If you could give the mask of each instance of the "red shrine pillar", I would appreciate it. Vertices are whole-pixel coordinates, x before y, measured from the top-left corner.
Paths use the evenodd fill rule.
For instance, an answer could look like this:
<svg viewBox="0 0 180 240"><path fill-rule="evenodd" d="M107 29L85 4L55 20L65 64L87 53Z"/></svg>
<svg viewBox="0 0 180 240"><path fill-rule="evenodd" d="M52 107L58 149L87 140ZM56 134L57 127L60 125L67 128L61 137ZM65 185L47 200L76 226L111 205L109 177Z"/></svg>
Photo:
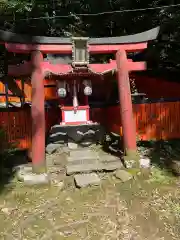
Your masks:
<svg viewBox="0 0 180 240"><path fill-rule="evenodd" d="M45 152L45 118L44 97L44 79L43 72L41 66L42 61L43 63L43 56L41 52L39 51L33 51L31 55L32 69L31 81L32 85L32 105L31 109L32 121L32 159L33 171L36 173L42 173L46 171Z"/></svg>
<svg viewBox="0 0 180 240"><path fill-rule="evenodd" d="M136 144L136 134L135 125L133 117L133 111L132 106L131 93L129 79L129 75L128 62L126 52L125 50L119 50L116 54L117 71L118 83L119 94L120 106L120 113L122 126L125 155L128 157L133 157L134 154L136 154L137 147Z"/></svg>

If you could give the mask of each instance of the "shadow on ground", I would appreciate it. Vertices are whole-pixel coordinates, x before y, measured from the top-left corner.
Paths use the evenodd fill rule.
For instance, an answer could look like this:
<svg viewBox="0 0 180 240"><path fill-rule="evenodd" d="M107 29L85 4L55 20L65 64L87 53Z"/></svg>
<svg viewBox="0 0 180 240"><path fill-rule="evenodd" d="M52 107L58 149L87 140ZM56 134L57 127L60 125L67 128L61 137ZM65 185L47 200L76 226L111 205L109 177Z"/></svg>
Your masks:
<svg viewBox="0 0 180 240"><path fill-rule="evenodd" d="M25 151L11 150L7 150L0 154L0 195L12 181L16 173L16 167L19 165L28 163L27 156ZM8 189L10 189L9 187Z"/></svg>
<svg viewBox="0 0 180 240"><path fill-rule="evenodd" d="M176 139L175 140L171 140L165 141L164 140L158 141L139 141L137 145L138 145L138 150L142 156L150 158L151 162L151 164L163 170L165 170L172 174L176 176L180 176L180 140ZM123 161L122 154L123 156L123 147L122 138L117 135L111 134L107 136L107 137L103 144L102 149L106 152L119 157L121 158L121 161ZM124 162L123 163L125 166Z"/></svg>
<svg viewBox="0 0 180 240"><path fill-rule="evenodd" d="M139 150L144 154L142 155L149 157L151 161L152 165L155 165L160 168L166 170L176 176L180 176L180 140L172 140L166 141L160 140L162 141L144 141L138 142L138 146Z"/></svg>

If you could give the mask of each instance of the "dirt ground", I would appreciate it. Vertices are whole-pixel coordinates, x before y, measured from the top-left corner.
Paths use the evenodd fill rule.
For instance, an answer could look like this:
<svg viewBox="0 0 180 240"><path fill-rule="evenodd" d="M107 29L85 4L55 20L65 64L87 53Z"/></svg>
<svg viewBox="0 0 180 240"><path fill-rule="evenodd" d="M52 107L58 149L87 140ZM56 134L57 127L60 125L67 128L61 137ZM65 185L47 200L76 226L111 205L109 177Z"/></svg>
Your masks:
<svg viewBox="0 0 180 240"><path fill-rule="evenodd" d="M0 194L0 239L11 240L15 239L20 240L27 240L31 239L36 240L59 240L63 239L74 240L132 240L176 240L180 239L180 196L179 179L174 177L157 167L153 167L151 177L145 180L141 178L133 179L123 184L111 174L101 174L102 184L99 186L80 189L75 188L72 177L65 177L63 173L59 174L59 178L54 180L51 186L31 187L25 187L14 178L9 184L4 187Z"/></svg>

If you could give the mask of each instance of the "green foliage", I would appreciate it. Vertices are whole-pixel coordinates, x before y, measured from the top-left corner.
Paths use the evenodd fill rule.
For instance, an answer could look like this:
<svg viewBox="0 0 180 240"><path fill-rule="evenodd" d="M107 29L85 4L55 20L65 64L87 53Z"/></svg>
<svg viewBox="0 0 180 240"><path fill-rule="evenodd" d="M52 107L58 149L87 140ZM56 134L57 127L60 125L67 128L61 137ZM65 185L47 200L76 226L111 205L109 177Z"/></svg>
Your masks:
<svg viewBox="0 0 180 240"><path fill-rule="evenodd" d="M73 35L78 36L94 36L98 37L105 36L113 36L131 34L147 30L158 25L163 26L163 39L165 35L165 40L161 40L149 47L149 51L146 57L154 68L164 67L174 69L174 68L179 69L180 65L180 46L179 42L180 38L179 24L180 16L180 7L153 10L130 12L115 13L95 16L78 16L78 14L92 14L100 12L105 12L121 10L146 8L172 4L174 2L167 0L120 0L116 1L108 0L95 1L89 0L78 0L74 1L70 0L42 0L44 1L36 0L27 1L23 0L0 0L0 9L1 13L0 18L0 29L9 29L17 32L35 35L62 36L69 36ZM69 16L66 18L59 18L62 16Z"/></svg>
<svg viewBox="0 0 180 240"><path fill-rule="evenodd" d="M151 173L151 178L147 180L147 182L152 183L167 184L173 183L175 179L169 172L164 169L161 169L157 167L153 167Z"/></svg>

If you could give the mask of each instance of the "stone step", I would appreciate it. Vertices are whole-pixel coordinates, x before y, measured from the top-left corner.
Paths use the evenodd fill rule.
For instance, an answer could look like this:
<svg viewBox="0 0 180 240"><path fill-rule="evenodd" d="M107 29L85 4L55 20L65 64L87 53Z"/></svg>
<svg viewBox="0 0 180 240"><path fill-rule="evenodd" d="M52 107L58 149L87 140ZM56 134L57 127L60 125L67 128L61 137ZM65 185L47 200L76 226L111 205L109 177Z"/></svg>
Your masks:
<svg viewBox="0 0 180 240"><path fill-rule="evenodd" d="M54 143L55 144L51 143L47 145L46 148L46 153L51 154L52 154L62 147L62 144Z"/></svg>
<svg viewBox="0 0 180 240"><path fill-rule="evenodd" d="M70 151L69 155L69 159L72 159L69 161L73 161L74 158L74 160L77 159L87 159L98 158L98 156L97 152L93 151L89 149L76 149L78 150Z"/></svg>
<svg viewBox="0 0 180 240"><path fill-rule="evenodd" d="M100 161L97 159L77 159L70 161L69 162L69 158L66 159L68 159L68 163L69 167L71 165L82 165L91 164L95 164Z"/></svg>
<svg viewBox="0 0 180 240"><path fill-rule="evenodd" d="M105 157L99 157L97 153L97 156L96 154L94 155L86 155L79 157L71 157L67 156L67 159L66 157L68 163L71 164L84 164L92 162L96 162L96 161L104 163L102 162L108 162L121 161L120 158L114 156L108 155L103 156Z"/></svg>
<svg viewBox="0 0 180 240"><path fill-rule="evenodd" d="M68 163L66 169L67 175L70 175L76 173L90 172L97 171L103 171L101 170L112 171L121 168L123 166L120 160L111 161L107 161L91 160L91 162L86 161L86 163L74 164L74 161L73 164Z"/></svg>
<svg viewBox="0 0 180 240"><path fill-rule="evenodd" d="M99 155L99 159L105 161L116 161L114 160L120 161L120 157L109 154L104 153L106 154L101 154Z"/></svg>
<svg viewBox="0 0 180 240"><path fill-rule="evenodd" d="M66 158L68 163L76 164L79 163L88 162L94 160L92 161L97 160L98 160L98 156L84 156L76 158L67 156L67 158Z"/></svg>
<svg viewBox="0 0 180 240"><path fill-rule="evenodd" d="M103 164L114 162L120 162L122 161L118 158L111 159L111 158L104 159L100 159L94 158L90 159L86 158L88 159L84 158L86 159L75 159L72 161L67 161L68 163L68 165L77 165L81 164L83 165L93 163L91 164L95 163L93 164L99 163L103 163Z"/></svg>

